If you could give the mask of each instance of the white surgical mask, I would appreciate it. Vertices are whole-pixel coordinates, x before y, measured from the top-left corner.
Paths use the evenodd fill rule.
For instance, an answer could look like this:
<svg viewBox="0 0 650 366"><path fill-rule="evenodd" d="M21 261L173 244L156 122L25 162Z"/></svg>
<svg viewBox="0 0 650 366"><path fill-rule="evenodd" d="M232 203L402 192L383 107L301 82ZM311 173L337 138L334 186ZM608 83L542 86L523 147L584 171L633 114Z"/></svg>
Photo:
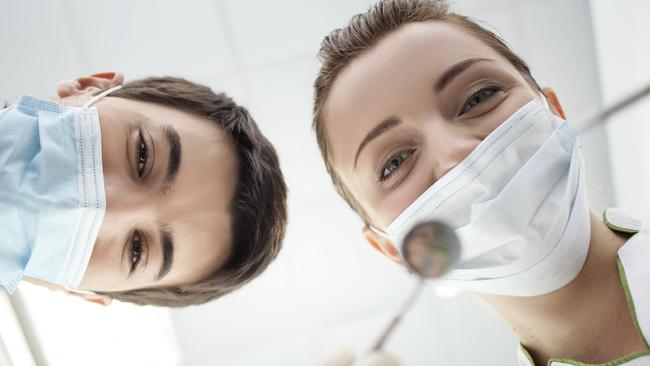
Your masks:
<svg viewBox="0 0 650 366"><path fill-rule="evenodd" d="M113 88L95 97L82 108L67 107L55 102L24 96L14 105L0 112L0 283L9 293L13 292L23 275L70 288L77 288L85 272L106 210L106 202L102 164L101 135L98 112L91 104L118 88Z"/></svg>
<svg viewBox="0 0 650 366"><path fill-rule="evenodd" d="M438 283L478 292L517 296L535 296L551 292L564 286L574 279L581 270L587 255L590 237L589 210L586 194L583 163L578 144L577 133L568 123L552 114L547 105L538 100L533 100L517 111L490 134L462 161L428 189L389 225L386 232L398 246L411 228L422 221L435 220L445 222L454 229L461 242L460 259Z"/></svg>

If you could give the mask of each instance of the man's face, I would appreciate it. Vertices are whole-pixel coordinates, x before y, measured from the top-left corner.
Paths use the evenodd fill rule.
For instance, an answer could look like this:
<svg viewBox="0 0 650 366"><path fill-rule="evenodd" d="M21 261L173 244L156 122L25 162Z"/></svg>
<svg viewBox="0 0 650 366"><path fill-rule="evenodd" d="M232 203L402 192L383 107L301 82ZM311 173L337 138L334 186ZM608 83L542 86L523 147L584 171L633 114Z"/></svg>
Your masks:
<svg viewBox="0 0 650 366"><path fill-rule="evenodd" d="M226 260L230 253L230 207L238 177L238 163L233 144L215 122L172 108L156 104L108 96L95 104L100 118L104 179L107 201L107 208L87 270L79 287L84 290L117 292L134 289L164 287L197 282L214 273ZM60 100L63 104L79 106L87 99L76 96Z"/></svg>
<svg viewBox="0 0 650 366"><path fill-rule="evenodd" d="M443 22L431 21L407 25L390 34L347 66L335 80L324 108L325 131L332 156L332 163L343 182L368 215L373 224L384 229L424 191L467 156L482 140L516 111L537 95L510 62L484 43L460 28Z"/></svg>

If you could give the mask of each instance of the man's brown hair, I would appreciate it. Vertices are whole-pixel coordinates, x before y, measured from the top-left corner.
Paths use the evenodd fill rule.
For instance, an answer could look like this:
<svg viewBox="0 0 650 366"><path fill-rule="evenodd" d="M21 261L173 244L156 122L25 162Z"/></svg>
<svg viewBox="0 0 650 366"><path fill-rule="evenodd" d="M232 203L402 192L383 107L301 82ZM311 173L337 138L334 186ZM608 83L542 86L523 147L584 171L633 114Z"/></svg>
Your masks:
<svg viewBox="0 0 650 366"><path fill-rule="evenodd" d="M313 127L316 133L317 141L328 172L337 191L354 210L369 224L368 216L347 189L332 164L324 123L324 114L323 109L333 84L342 70L360 55L369 50L388 34L409 23L428 21L442 21L457 25L482 41L507 59L521 74L534 90L541 92L541 88L533 78L526 63L510 49L500 37L479 25L476 21L468 17L450 12L446 0L385 0L371 6L367 12L355 15L345 27L333 31L326 36L322 42L319 55L322 65L314 85Z"/></svg>
<svg viewBox="0 0 650 366"><path fill-rule="evenodd" d="M111 93L109 97L115 97L153 103L179 109L213 121L232 140L239 163L237 187L230 205L231 227L231 253L225 264L206 279L193 284L151 289L139 289L117 292L101 292L117 300L139 304L175 307L204 303L237 289L262 273L278 254L286 228L287 220L287 191L275 149L263 135L247 110L222 93L215 93L209 88L180 78L168 77L153 77L125 83L121 89Z"/></svg>

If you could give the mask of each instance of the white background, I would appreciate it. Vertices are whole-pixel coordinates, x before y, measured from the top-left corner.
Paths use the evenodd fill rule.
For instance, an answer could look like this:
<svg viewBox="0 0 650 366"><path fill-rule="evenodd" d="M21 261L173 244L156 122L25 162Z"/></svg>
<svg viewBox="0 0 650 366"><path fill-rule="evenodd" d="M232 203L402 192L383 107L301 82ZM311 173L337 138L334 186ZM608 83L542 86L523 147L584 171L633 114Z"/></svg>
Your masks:
<svg viewBox="0 0 650 366"><path fill-rule="evenodd" d="M57 81L100 71L119 70L131 79L151 75L176 74L227 92L248 108L279 151L290 192L290 226L281 256L258 281L223 299L203 306L171 311L118 305L105 309L23 286L21 300L13 303L31 317L35 332L30 335L38 363L57 365L313 365L336 348L348 347L360 354L365 353L413 285L412 278L372 251L360 236L360 222L335 193L326 174L311 131L312 82L318 67L315 55L322 37L331 29L342 26L351 15L365 10L372 0L195 0L177 1L3 0L0 6L0 100L13 101L22 93L45 97L54 95ZM528 61L538 82L556 89L570 119L577 118L650 79L649 26L642 25L643 15L650 13L645 1L573 0L457 0L452 6L460 12L483 20ZM429 288L386 347L400 357L404 365L515 365L516 337L491 309L467 293L442 300ZM621 122L583 135L583 151L587 161L589 193L595 210L617 203L641 211L647 210L650 149L643 144L650 131L642 122L650 115L647 103L620 117Z"/></svg>

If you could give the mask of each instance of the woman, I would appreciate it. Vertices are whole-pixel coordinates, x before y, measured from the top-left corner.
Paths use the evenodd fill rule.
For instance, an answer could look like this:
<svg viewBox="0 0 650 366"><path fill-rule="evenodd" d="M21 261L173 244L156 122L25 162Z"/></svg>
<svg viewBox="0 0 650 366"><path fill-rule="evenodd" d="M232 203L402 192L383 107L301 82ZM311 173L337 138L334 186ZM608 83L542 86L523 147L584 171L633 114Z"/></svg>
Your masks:
<svg viewBox="0 0 650 366"><path fill-rule="evenodd" d="M399 243L413 225L424 220L442 220L452 227L461 240L461 258L440 281L474 292L498 311L519 336L521 342L520 365L556 365L611 362L615 364L650 365L650 351L646 340L650 334L650 299L641 285L650 280L650 272L641 264L650 258L649 239L643 231L644 224L616 210L607 210L602 220L590 211L586 198L583 167L576 131L567 123L560 103L553 90L540 88L525 63L496 36L465 17L449 12L444 1L390 0L376 4L366 13L355 16L345 28L334 31L324 39L320 53L323 64L315 84L314 128L325 163L338 192L366 222L365 235L377 250L402 265Z"/></svg>

